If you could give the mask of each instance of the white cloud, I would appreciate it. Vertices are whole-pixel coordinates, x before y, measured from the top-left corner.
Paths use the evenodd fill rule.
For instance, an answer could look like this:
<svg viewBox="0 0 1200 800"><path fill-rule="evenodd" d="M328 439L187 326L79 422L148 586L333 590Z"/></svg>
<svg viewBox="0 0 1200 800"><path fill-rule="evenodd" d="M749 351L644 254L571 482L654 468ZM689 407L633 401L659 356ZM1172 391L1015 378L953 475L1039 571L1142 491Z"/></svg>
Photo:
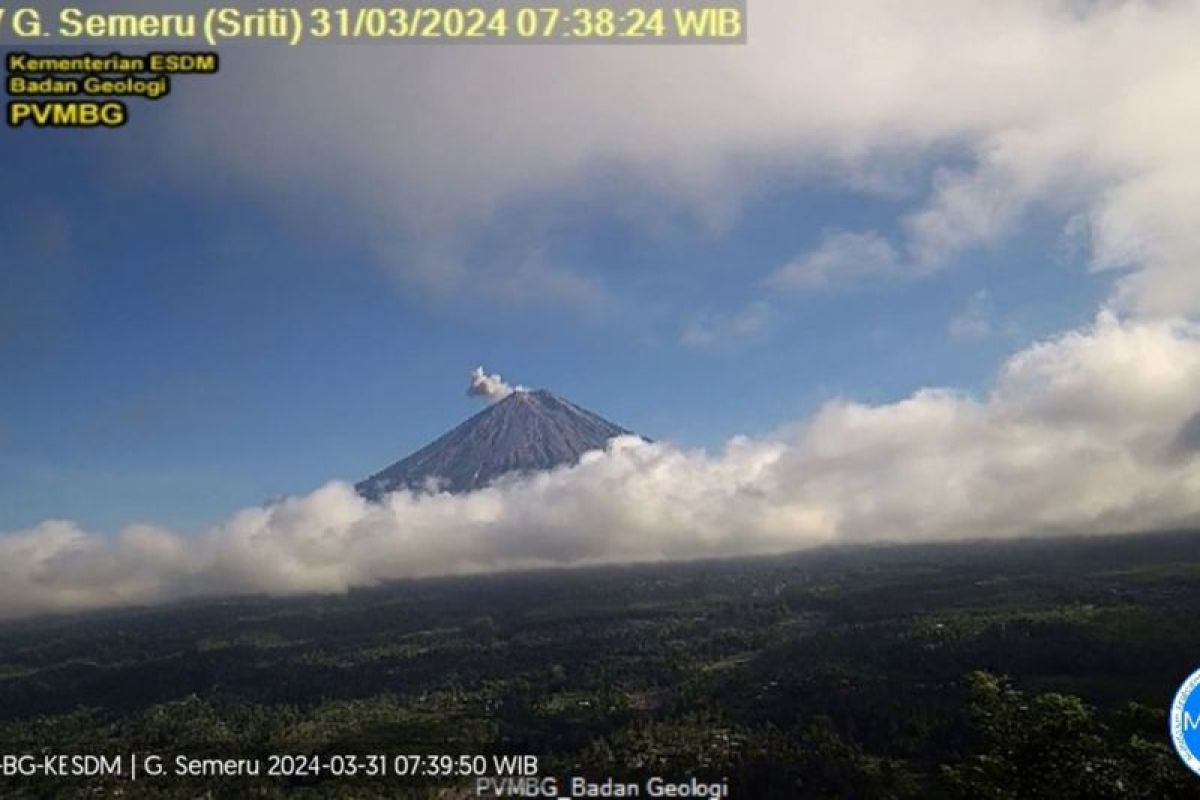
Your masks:
<svg viewBox="0 0 1200 800"><path fill-rule="evenodd" d="M761 339L765 335L773 317L773 312L769 304L759 301L754 302L737 312L726 315L716 315L709 313L699 314L693 317L684 328L680 337L680 342L689 347L705 349L716 349L732 347Z"/></svg>
<svg viewBox="0 0 1200 800"><path fill-rule="evenodd" d="M366 503L346 484L334 483L306 496L242 511L220 526L192 538L145 526L131 527L114 540L83 532L70 522L48 521L32 529L0 536L0 616L111 606L230 592L334 592L391 578L534 567L787 551L827 543L1145 530L1195 523L1200 517L1200 455L1194 434L1200 402L1200 327L1181 323L1128 321L1104 311L1091 326L1017 352L1002 368L990 393L981 399L942 389L926 389L898 402L875 407L841 400L827 404L811 420L765 440L735 439L715 455L630 438L614 440L607 453L591 453L579 466L507 482L466 496L395 494L379 505Z"/></svg>
<svg viewBox="0 0 1200 800"><path fill-rule="evenodd" d="M979 290L970 297L961 311L952 317L948 325L948 334L951 339L962 341L979 339L984 338L991 334L993 326L992 319L993 313L992 304L986 290Z"/></svg>
<svg viewBox="0 0 1200 800"><path fill-rule="evenodd" d="M826 233L820 245L811 252L789 263L772 274L766 281L766 285L773 288L798 289L824 289L857 284L869 279L887 280L901 274L898 255L889 241L874 232L858 233L832 231Z"/></svg>
<svg viewBox="0 0 1200 800"><path fill-rule="evenodd" d="M1033 208L1089 219L1096 267L1127 270L1114 297L1122 308L1158 313L1200 310L1200 224L1200 140L1188 133L1200 127L1200 51L1194 46L1200 6L1187 0L1089 3L1046 0L925 0L918 4L873 0L774 2L750 0L750 43L744 47L622 48L618 59L605 47L313 47L230 51L225 78L188 83L188 102L170 104L169 159L190 181L235 180L324 220L337 208L395 272L419 286L475 287L486 293L522 263L519 255L494 252L472 273L461 257L483 229L523 227L536 240L565 198L604 197L609 208L629 201L629 216L684 212L707 227L729 224L746 196L776 186L781 176L838 180L845 185L871 186L871 175L908 174L914 164L938 170L926 199L901 222L900 262L920 272L940 269L967 247L1004 236Z"/></svg>

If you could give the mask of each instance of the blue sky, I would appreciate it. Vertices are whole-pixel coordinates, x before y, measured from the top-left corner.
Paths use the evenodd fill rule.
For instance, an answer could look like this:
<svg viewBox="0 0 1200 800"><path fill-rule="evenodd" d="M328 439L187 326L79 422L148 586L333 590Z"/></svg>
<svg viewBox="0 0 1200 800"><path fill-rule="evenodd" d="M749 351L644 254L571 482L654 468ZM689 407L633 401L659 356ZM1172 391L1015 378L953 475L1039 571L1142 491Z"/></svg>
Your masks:
<svg viewBox="0 0 1200 800"><path fill-rule="evenodd" d="M1106 24L1107 6L1066 20L1033 3L1003 12L980 4L937 3L913 18L867 1L871 14L810 13L752 4L759 23L749 46L726 48L268 48L227 51L219 76L181 78L167 100L133 104L131 124L119 131L3 131L0 164L9 190L0 199L0 532L62 517L105 532L142 520L191 531L267 498L308 491L330 479L358 479L415 449L479 408L463 391L468 370L480 364L524 385L547 387L651 437L715 451L736 434L762 435L802 420L833 397L885 404L932 385L985 394L1006 357L1037 340L1085 324L1110 300L1131 313L1189 313L1200 288L1182 281L1195 238L1173 177L1189 150L1150 126L1160 98L1123 113L1148 83L1115 55L1111 75L1129 67L1129 92L1106 92L1094 64L1042 44L1129 38L1120 53L1187 52L1166 9L1119 30ZM879 243L884 257L866 265L835 252L830 274L801 286L769 281L790 263L809 270L823 244L844 234ZM925 41L960 43L943 60L925 60ZM1041 90L1051 70L1058 88Z"/></svg>
<svg viewBox="0 0 1200 800"><path fill-rule="evenodd" d="M614 302L581 315L555 304L425 301L374 264L370 253L339 238L327 244L298 237L274 207L258 198L210 189L192 194L126 177L105 133L8 132L0 161L7 179L24 190L0 200L0 229L6 244L5 340L0 356L6 389L0 397L4 434L0 457L0 528L16 529L59 516L108 530L139 520L192 529L268 497L311 490L330 478L360 478L441 433L479 407L463 393L466 371L480 363L524 384L549 387L642 432L690 447L718 448L735 433L764 434L838 395L882 403L927 384L984 389L997 364L1015 346L1089 318L1099 292L1078 261L1055 254L1061 220L1033 222L1005 241L961 255L962 268L912 280L791 297L755 284L796 253L817 245L824 229L884 226L905 208L905 199L862 196L797 180L746 206L725 231L682 228L668 237L651 235L586 203L565 210L571 221L554 238L551 256L598 280ZM763 330L745 339L689 347L680 333L698 315L733 315L756 301L774 304ZM952 335L948 327L979 292L986 292L989 330L969 339ZM154 137L159 108L138 106L131 126ZM171 102L188 103L185 89Z"/></svg>
<svg viewBox="0 0 1200 800"><path fill-rule="evenodd" d="M1200 455L1194 445L1200 383L1200 158L1196 3L954 0L751 1L748 44L710 47L315 46L226 48L219 76L180 78L164 101L132 104L132 122L120 131L0 131L0 426L0 616L143 603L229 592L328 592L411 576L559 565L788 552L822 544L1176 529L1200 525ZM347 486L416 449L481 408L464 390L478 364L514 383L551 389L657 441L621 444L577 466L455 497L399 492L369 504Z"/></svg>

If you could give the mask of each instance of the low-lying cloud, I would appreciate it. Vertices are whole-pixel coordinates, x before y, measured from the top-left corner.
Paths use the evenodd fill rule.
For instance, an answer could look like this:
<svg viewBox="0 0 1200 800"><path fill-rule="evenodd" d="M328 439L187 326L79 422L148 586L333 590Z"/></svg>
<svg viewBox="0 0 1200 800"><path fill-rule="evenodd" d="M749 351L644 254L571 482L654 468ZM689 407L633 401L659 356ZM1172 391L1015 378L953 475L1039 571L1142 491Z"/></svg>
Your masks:
<svg viewBox="0 0 1200 800"><path fill-rule="evenodd" d="M468 495L396 493L377 505L363 501L348 484L333 482L310 494L239 512L223 524L193 537L138 524L111 538L86 532L71 522L51 521L0 537L0 617L158 602L215 594L334 592L396 578L526 568L781 552L832 543L1150 530L1194 523L1200 515L1200 465L1196 419L1200 406L1200 327L1183 322L1126 320L1103 311L1090 326L1029 347L1009 359L984 398L943 389L926 389L896 403L873 406L842 400L829 403L810 419L761 439L735 438L715 455L632 438L614 439L606 452L589 454L578 466L511 480Z"/></svg>

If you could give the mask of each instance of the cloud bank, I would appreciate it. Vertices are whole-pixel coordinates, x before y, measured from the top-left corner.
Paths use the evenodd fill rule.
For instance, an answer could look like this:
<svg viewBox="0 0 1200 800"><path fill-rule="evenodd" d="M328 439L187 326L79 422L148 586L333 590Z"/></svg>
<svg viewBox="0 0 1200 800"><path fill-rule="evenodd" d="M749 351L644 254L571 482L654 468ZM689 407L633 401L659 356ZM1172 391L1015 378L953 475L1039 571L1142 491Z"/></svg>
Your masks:
<svg viewBox="0 0 1200 800"><path fill-rule="evenodd" d="M910 200L895 232L839 231L785 267L777 281L802 288L906 272L919 275L947 268L969 247L1003 238L1035 212L1073 217L1094 269L1116 271L1112 302L1122 310L1159 315L1200 311L1200 236L1200 138L1199 48L1200 5L1189 0L1048 0L798 1L750 0L748 46L622 48L619 58L603 47L322 47L234 51L228 61L238 81L203 81L188 86L189 100L164 110L172 128L165 160L192 185L246 185L277 205L329 225L332 214L373 242L380 261L413 286L480 290L588 297L596 281L548 260L530 274L529 255L571 216L558 214L564 200L596 200L650 230L683 216L715 231L735 220L746 199L788 180L818 180ZM465 255L489 227L509 232L500 243L487 237L487 263L472 266Z"/></svg>
<svg viewBox="0 0 1200 800"><path fill-rule="evenodd" d="M194 537L138 524L109 539L60 520L0 536L0 616L9 617L231 593L337 592L394 578L539 567L780 552L836 543L1151 530L1200 521L1200 327L1178 322L1131 321L1103 311L1092 325L1030 347L1008 359L984 398L931 388L886 406L832 401L811 418L763 439L734 438L716 455L623 437L571 468L508 481L468 495L396 493L378 505L363 501L347 483L332 483L310 494L239 512L223 524Z"/></svg>

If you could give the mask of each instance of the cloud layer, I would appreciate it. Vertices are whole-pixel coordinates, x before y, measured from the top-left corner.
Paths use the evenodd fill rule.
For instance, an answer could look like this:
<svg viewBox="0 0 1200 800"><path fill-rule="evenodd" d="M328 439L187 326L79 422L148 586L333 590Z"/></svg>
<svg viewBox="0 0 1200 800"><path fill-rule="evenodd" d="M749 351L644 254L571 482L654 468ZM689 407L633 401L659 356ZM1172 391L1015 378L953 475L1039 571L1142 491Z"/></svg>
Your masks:
<svg viewBox="0 0 1200 800"><path fill-rule="evenodd" d="M374 244L380 260L414 286L474 287L488 294L594 297L597 279L531 256L555 228L563 199L593 199L650 229L684 215L714 230L734 220L745 199L791 178L829 180L868 192L896 192L915 200L891 237L871 230L835 233L812 254L798 256L779 281L801 286L842 284L839 272L924 274L947 267L967 248L1003 237L1034 212L1074 217L1095 269L1119 271L1113 301L1122 309L1156 314L1200 311L1200 229L1194 211L1200 204L1200 95L1194 87L1200 64L1193 33L1200 25L1200 6L1188 0L1011 0L784 2L751 0L748 46L706 47L607 47L319 47L234 52L228 63L239 79L189 84L189 102L171 105L170 163L194 182L235 180L328 226L332 208ZM466 254L499 219L505 237L487 239L487 264L471 266ZM320 208L304 208L305 197L319 198Z"/></svg>
<svg viewBox="0 0 1200 800"><path fill-rule="evenodd" d="M512 480L466 496L397 493L380 504L365 503L348 484L332 483L311 494L240 512L202 535L186 536L140 524L111 539L83 531L68 521L51 521L0 537L0 617L145 603L226 593L336 592L388 579L521 568L779 552L832 543L1146 530L1195 523L1200 515L1200 327L1176 322L1128 321L1104 311L1091 326L1033 346L1006 362L987 397L977 398L942 389L926 389L894 404L871 406L845 401L831 402L810 419L762 439L735 439L715 455L632 438L618 439L573 468Z"/></svg>

